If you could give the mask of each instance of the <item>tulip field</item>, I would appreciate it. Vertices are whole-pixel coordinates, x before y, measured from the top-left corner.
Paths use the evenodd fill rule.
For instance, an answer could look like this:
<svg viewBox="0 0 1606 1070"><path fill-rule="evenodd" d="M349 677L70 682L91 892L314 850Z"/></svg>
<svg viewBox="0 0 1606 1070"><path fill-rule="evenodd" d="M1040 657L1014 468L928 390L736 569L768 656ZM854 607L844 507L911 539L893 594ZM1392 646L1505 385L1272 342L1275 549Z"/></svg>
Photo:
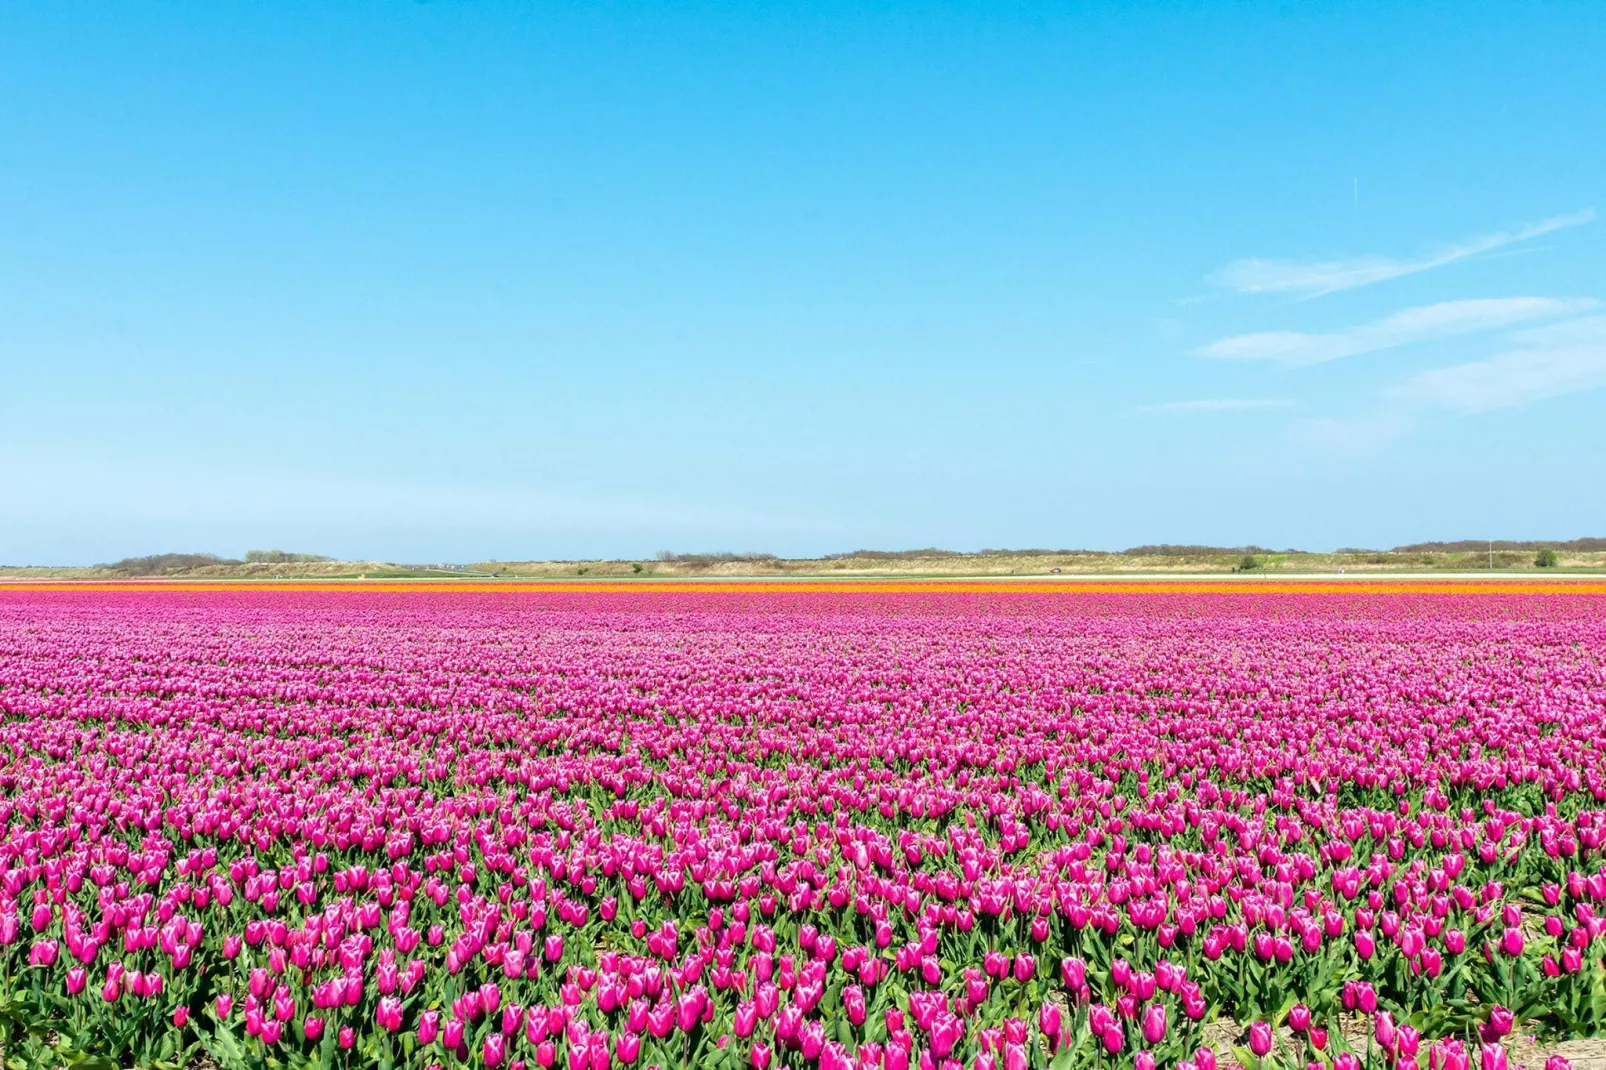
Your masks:
<svg viewBox="0 0 1606 1070"><path fill-rule="evenodd" d="M1349 590L852 589L121 589L0 587L0 1046L6 1066L297 1068L697 1067L703 1070L1069 1070L1505 1070L1513 1035L1589 1036L1606 1028L1606 594L1362 586Z"/></svg>

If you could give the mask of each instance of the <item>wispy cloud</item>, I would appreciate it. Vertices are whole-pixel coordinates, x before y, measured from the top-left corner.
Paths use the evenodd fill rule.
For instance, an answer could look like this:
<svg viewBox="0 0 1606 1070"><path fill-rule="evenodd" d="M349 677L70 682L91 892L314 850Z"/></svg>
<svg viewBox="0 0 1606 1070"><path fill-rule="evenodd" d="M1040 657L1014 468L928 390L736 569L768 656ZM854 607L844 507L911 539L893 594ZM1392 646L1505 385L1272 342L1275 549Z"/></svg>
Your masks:
<svg viewBox="0 0 1606 1070"><path fill-rule="evenodd" d="M1393 409L1386 409L1350 418L1319 417L1296 422L1289 430L1290 437L1297 443L1330 453L1351 458L1376 454L1411 430L1411 421L1407 413Z"/></svg>
<svg viewBox="0 0 1606 1070"><path fill-rule="evenodd" d="M1565 228L1587 224L1596 217L1593 208L1479 236L1413 259L1373 256L1321 261L1272 260L1255 258L1233 261L1209 278L1211 282L1242 294L1287 293L1306 299L1373 284L1437 268Z"/></svg>
<svg viewBox="0 0 1606 1070"><path fill-rule="evenodd" d="M1606 316L1595 316L1516 333L1511 337L1522 347L1487 359L1425 371L1393 389L1396 398L1465 413L1479 413L1528 403L1606 386Z"/></svg>
<svg viewBox="0 0 1606 1070"><path fill-rule="evenodd" d="M1587 298L1515 297L1450 301L1407 309L1368 324L1328 333L1264 332L1226 337L1193 351L1194 355L1220 359L1275 361L1294 366L1310 365L1419 342L1575 314L1597 308L1600 302Z"/></svg>
<svg viewBox="0 0 1606 1070"><path fill-rule="evenodd" d="M1285 408L1291 406L1293 402L1287 399L1198 399L1153 404L1140 407L1139 411L1156 412L1215 412L1245 410Z"/></svg>

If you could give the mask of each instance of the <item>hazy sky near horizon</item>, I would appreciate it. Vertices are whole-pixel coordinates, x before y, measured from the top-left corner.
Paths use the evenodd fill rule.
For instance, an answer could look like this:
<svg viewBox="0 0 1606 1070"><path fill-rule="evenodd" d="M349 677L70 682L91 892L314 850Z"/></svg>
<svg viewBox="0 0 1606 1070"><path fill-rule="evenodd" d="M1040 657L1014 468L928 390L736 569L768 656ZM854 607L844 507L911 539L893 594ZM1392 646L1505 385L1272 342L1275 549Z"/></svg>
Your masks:
<svg viewBox="0 0 1606 1070"><path fill-rule="evenodd" d="M1438 539L1606 536L1606 195L1606 6L1599 3L1118 4L297 2L14 2L0 7L0 563L89 563L140 553L268 547L402 561L649 555L658 549L818 553L862 547L1092 547L1175 541L1327 548Z"/></svg>

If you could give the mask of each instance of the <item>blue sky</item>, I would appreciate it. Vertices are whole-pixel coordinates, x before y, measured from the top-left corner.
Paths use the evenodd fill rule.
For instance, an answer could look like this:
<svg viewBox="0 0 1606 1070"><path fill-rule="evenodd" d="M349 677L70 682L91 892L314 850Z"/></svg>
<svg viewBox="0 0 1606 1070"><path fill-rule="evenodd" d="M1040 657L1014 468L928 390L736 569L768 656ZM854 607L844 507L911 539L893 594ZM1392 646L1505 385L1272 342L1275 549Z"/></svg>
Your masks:
<svg viewBox="0 0 1606 1070"><path fill-rule="evenodd" d="M1599 4L989 4L55 3L0 6L0 563L85 563L145 552L269 547L396 560L643 556L660 549L818 553L858 547L1118 547L1160 540L1327 548L1444 538L1606 535L1606 122L1606 8Z"/></svg>

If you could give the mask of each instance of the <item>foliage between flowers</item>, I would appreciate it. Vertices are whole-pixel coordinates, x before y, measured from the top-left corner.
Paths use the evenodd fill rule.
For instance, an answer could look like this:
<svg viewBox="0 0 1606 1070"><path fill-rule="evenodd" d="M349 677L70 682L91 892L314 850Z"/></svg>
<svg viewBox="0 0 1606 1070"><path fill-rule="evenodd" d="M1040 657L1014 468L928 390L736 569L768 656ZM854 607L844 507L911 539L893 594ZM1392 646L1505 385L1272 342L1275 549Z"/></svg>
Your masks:
<svg viewBox="0 0 1606 1070"><path fill-rule="evenodd" d="M0 592L0 1037L9 1065L178 1066L207 1055L224 1068L471 1065L599 1070L630 1065L868 1070L1269 1066L1505 1068L1499 1038L1526 1021L1547 1032L1594 1033L1606 1022L1605 907L1606 604L1588 597L888 595L69 593ZM1202 1048L1203 1025L1222 1016L1250 1026L1241 1049ZM1352 1047L1335 1027L1341 1011L1365 1016L1370 1039Z"/></svg>

